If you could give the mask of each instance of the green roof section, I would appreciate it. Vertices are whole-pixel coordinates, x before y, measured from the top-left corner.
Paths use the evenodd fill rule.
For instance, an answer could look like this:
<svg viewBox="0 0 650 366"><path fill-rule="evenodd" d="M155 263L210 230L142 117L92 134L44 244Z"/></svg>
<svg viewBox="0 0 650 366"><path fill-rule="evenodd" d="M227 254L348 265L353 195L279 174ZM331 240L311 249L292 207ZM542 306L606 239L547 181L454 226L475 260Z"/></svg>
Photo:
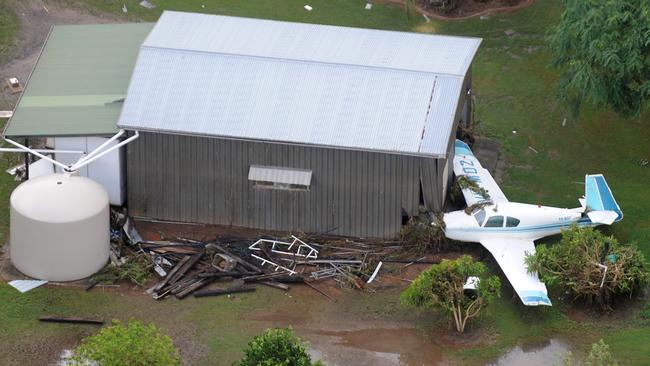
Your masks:
<svg viewBox="0 0 650 366"><path fill-rule="evenodd" d="M68 25L53 27L26 87L4 132L5 136L21 137L38 136L64 136L109 135L118 131L117 123L141 44L154 26L154 23L131 23L124 24Z"/></svg>

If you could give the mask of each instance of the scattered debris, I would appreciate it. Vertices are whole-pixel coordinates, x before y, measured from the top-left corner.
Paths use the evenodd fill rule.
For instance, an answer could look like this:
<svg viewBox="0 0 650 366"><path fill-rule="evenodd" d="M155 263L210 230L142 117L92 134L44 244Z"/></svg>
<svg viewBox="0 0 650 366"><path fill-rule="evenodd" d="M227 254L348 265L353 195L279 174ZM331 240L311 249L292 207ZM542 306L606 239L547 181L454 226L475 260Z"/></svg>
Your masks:
<svg viewBox="0 0 650 366"><path fill-rule="evenodd" d="M313 7L309 5L304 5L304 9L308 11L312 11L313 9Z"/></svg>
<svg viewBox="0 0 650 366"><path fill-rule="evenodd" d="M565 127L566 125L567 120L565 117L562 122L562 127Z"/></svg>
<svg viewBox="0 0 650 366"><path fill-rule="evenodd" d="M490 16L488 15L482 15L478 18L481 20L486 20L490 18Z"/></svg>
<svg viewBox="0 0 650 366"><path fill-rule="evenodd" d="M140 2L139 5L147 9L151 10L155 8L157 6L146 0L144 0Z"/></svg>
<svg viewBox="0 0 650 366"><path fill-rule="evenodd" d="M631 158L630 160L633 164L638 165L642 167L648 166L649 162L650 163L648 159L642 158Z"/></svg>
<svg viewBox="0 0 650 366"><path fill-rule="evenodd" d="M22 293L24 293L41 286L47 283L49 281L41 280L14 280L7 283Z"/></svg>
<svg viewBox="0 0 650 366"><path fill-rule="evenodd" d="M367 283L370 284L376 277L383 264L384 263L380 261L374 271L370 278L368 279Z"/></svg>
<svg viewBox="0 0 650 366"><path fill-rule="evenodd" d="M511 37L515 35L515 31L513 29L509 29L503 32L509 37Z"/></svg>
<svg viewBox="0 0 650 366"><path fill-rule="evenodd" d="M0 111L0 118L7 118L7 119L12 117L13 115L13 111Z"/></svg>
<svg viewBox="0 0 650 366"><path fill-rule="evenodd" d="M14 94L19 93L23 91L23 87L19 80L17 78L14 77L6 79L6 82L12 94Z"/></svg>
<svg viewBox="0 0 650 366"><path fill-rule="evenodd" d="M122 8L122 12L126 14L127 12L128 14L128 10L126 4L123 4Z"/></svg>
<svg viewBox="0 0 650 366"><path fill-rule="evenodd" d="M431 20L430 19L426 14L422 13L423 18L425 19L426 23L430 23Z"/></svg>
<svg viewBox="0 0 650 366"><path fill-rule="evenodd" d="M343 287L367 291L374 291L367 285L378 282L377 277L384 263L431 263L426 258L401 260L396 257L404 248L401 242L373 242L325 236L325 234L300 237L293 235L286 239L264 236L253 240L234 237L218 237L211 240L195 240L179 237L155 241L145 240L125 212L113 210L111 214L111 263L89 283L89 290L99 283L128 280L139 285L144 285L144 274L157 276L155 282L149 281L147 292L155 299L162 299L171 296L182 299L192 294L196 297L225 295L231 293L252 291L255 284L267 286L286 291L294 284L305 284L330 300L335 301L328 293L315 286L314 282L329 279ZM231 283L226 289L217 287L224 283Z"/></svg>
<svg viewBox="0 0 650 366"><path fill-rule="evenodd" d="M59 316L41 316L37 319L40 321L47 322L65 323L88 324L102 325L104 324L104 320L100 318L79 317Z"/></svg>
<svg viewBox="0 0 650 366"><path fill-rule="evenodd" d="M512 132L513 134L517 134L517 130L512 130Z"/></svg>
<svg viewBox="0 0 650 366"><path fill-rule="evenodd" d="M193 297L203 297L214 296L227 295L235 293L252 292L256 290L254 287L237 287L235 288L223 289L217 290L203 291L195 293Z"/></svg>
<svg viewBox="0 0 650 366"><path fill-rule="evenodd" d="M372 8L372 3L366 3L365 8L365 10L371 10Z"/></svg>
<svg viewBox="0 0 650 366"><path fill-rule="evenodd" d="M528 146L528 150L529 149L535 153L538 154L539 152L534 148L532 146Z"/></svg>

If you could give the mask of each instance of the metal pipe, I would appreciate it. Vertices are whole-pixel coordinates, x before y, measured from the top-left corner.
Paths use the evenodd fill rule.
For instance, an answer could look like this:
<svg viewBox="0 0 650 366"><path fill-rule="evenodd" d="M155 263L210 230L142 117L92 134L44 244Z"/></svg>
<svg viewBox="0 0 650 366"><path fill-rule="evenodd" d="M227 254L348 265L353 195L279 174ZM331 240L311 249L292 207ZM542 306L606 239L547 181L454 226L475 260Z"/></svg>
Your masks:
<svg viewBox="0 0 650 366"><path fill-rule="evenodd" d="M81 157L75 164L77 164L87 160L103 150L106 146L120 137L125 133L125 130L121 129L115 134L115 135L105 142L98 147L87 155Z"/></svg>
<svg viewBox="0 0 650 366"><path fill-rule="evenodd" d="M47 156L42 154L37 151L23 145L17 142L5 137L4 139L11 144L21 149L22 151L27 152L39 157L39 158L44 159L60 167L66 171L70 171L70 167L55 160Z"/></svg>
<svg viewBox="0 0 650 366"><path fill-rule="evenodd" d="M105 150L100 153L95 155L89 159L79 161L71 166L67 171L73 171L77 170L99 158L116 149L131 142L139 137L139 132L135 130L135 134L127 139L112 147L107 150Z"/></svg>

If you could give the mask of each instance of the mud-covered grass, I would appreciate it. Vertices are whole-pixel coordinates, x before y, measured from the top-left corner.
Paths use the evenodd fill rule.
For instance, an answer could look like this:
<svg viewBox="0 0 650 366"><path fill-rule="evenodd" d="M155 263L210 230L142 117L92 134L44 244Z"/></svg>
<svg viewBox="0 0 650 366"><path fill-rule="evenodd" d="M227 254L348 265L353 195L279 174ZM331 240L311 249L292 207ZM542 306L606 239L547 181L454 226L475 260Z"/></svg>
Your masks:
<svg viewBox="0 0 650 366"><path fill-rule="evenodd" d="M8 58L10 56L5 52L15 43L15 36L18 31L20 23L17 16L5 2L0 2L0 62Z"/></svg>

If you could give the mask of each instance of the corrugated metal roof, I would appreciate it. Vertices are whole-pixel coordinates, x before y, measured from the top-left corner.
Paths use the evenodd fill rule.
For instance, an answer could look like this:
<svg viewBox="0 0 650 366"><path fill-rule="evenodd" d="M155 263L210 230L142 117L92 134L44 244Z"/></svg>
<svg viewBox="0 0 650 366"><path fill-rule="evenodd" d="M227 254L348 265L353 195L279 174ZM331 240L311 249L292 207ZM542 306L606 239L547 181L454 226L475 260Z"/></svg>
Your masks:
<svg viewBox="0 0 650 366"><path fill-rule="evenodd" d="M386 68L464 76L481 42L480 38L472 38L379 30L245 18L181 12L165 11L143 44L144 47L152 47L270 58Z"/></svg>
<svg viewBox="0 0 650 366"><path fill-rule="evenodd" d="M266 166L251 165L249 171L248 180L254 181L269 182L285 184L292 184L305 186L309 187L311 183L312 170Z"/></svg>
<svg viewBox="0 0 650 366"><path fill-rule="evenodd" d="M143 44L119 122L121 128L311 145L433 156L445 155L462 81L481 40L450 37L272 21L198 14L165 12Z"/></svg>
<svg viewBox="0 0 650 366"><path fill-rule="evenodd" d="M116 125L140 45L153 27L153 23L131 24L69 25L53 27L24 92L5 130L6 136L65 136L88 135L112 135L118 130Z"/></svg>

